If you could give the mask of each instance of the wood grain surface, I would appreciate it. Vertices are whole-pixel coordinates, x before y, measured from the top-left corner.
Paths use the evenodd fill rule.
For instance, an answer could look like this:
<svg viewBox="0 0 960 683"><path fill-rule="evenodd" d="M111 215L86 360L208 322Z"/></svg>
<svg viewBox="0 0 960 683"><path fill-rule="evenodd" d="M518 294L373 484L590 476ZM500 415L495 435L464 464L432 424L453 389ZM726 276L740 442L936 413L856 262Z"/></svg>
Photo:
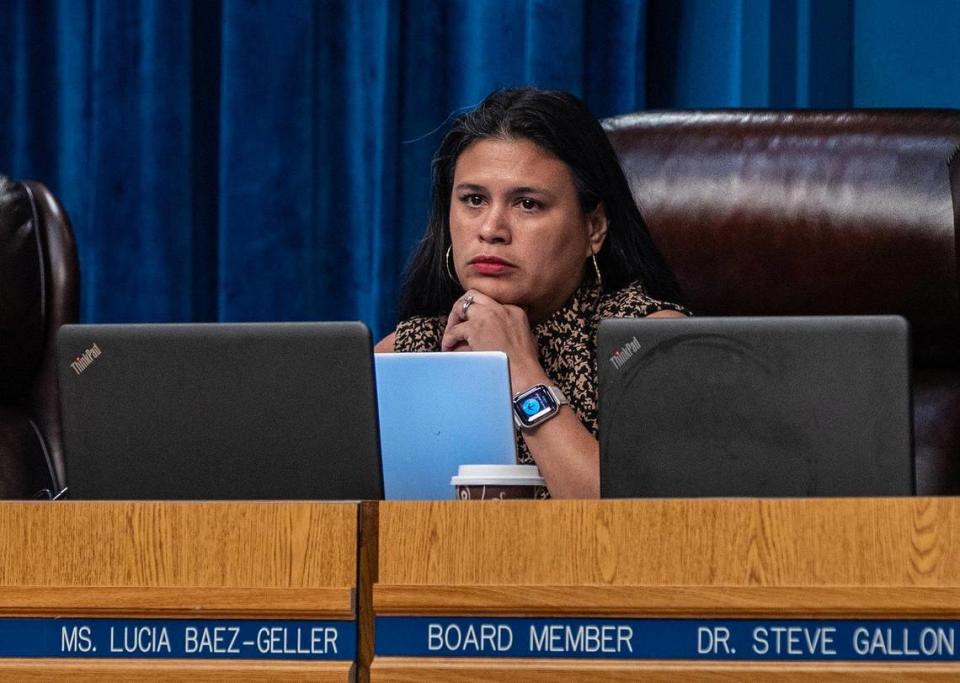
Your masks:
<svg viewBox="0 0 960 683"><path fill-rule="evenodd" d="M702 662L681 660L670 662L495 659L434 659L378 658L372 666L372 680L399 683L423 683L434 681L461 683L480 681L521 681L533 683L576 683L636 681L715 681L738 682L792 681L815 682L828 680L908 682L913 681L956 681L960 672L956 665L943 664L801 663L780 662L768 663Z"/></svg>
<svg viewBox="0 0 960 683"><path fill-rule="evenodd" d="M353 664L349 662L282 662L240 661L155 660L76 660L44 659L0 660L0 679L22 681L46 681L68 677L72 680L87 681L263 681L310 681L343 683L354 679Z"/></svg>
<svg viewBox="0 0 960 683"><path fill-rule="evenodd" d="M358 593L357 597L358 607L357 625L358 631L357 680L361 683L367 683L370 679L370 666L374 658L375 642L375 620L372 589L377 580L378 558L378 521L379 503L374 501L365 501L360 504L360 532L358 544Z"/></svg>
<svg viewBox="0 0 960 683"><path fill-rule="evenodd" d="M727 615L734 614L960 616L960 498L888 498L884 499L696 499L607 501L389 502L381 504L379 572L373 600L378 614L481 613L518 614Z"/></svg>
<svg viewBox="0 0 960 683"><path fill-rule="evenodd" d="M530 615L615 617L636 615L667 618L691 617L706 618L778 616L796 619L841 617L876 618L960 618L960 588L832 586L772 587L754 586L524 586L521 591L515 586L462 586L384 586L375 588L375 608L380 615L473 615L526 616Z"/></svg>
<svg viewBox="0 0 960 683"><path fill-rule="evenodd" d="M156 616L207 616L352 618L357 571L357 503L295 502L3 502L0 511L0 614Z"/></svg>

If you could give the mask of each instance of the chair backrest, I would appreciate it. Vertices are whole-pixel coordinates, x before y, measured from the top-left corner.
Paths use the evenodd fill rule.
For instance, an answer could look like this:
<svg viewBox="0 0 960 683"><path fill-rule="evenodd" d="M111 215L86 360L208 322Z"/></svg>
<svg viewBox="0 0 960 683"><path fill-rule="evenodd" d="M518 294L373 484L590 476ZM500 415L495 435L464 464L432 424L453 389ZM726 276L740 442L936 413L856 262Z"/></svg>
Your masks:
<svg viewBox="0 0 960 683"><path fill-rule="evenodd" d="M957 230L960 220L960 110L761 111L721 110L636 113L610 119L604 122L650 230L695 312L710 315L901 314L911 322L913 337L915 450L918 490L922 494L960 494L960 290L957 263Z"/></svg>
<svg viewBox="0 0 960 683"><path fill-rule="evenodd" d="M0 498L27 498L43 488L58 492L64 484L64 458L61 434L59 396L55 365L55 338L59 325L77 321L79 312L79 271L76 248L70 223L61 205L42 184L34 182L12 182L0 176Z"/></svg>

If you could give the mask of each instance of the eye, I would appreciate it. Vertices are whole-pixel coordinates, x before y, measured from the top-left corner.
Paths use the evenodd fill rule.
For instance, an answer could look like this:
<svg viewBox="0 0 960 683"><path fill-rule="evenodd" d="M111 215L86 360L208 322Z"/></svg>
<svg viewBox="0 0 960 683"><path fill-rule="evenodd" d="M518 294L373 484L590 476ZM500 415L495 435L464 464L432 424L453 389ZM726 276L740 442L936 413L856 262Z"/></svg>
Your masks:
<svg viewBox="0 0 960 683"><path fill-rule="evenodd" d="M485 200L483 196L479 194L466 194L459 197L460 201L470 207L476 208L482 206Z"/></svg>
<svg viewBox="0 0 960 683"><path fill-rule="evenodd" d="M517 201L517 205L524 211L534 211L542 207L541 203L533 199L526 197L522 197Z"/></svg>

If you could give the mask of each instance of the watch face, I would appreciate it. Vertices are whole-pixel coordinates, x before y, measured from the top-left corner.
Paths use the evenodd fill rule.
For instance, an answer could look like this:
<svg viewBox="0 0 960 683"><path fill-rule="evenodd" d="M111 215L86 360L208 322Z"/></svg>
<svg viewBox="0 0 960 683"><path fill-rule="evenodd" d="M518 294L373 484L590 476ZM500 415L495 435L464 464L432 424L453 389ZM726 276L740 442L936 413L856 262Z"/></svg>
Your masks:
<svg viewBox="0 0 960 683"><path fill-rule="evenodd" d="M559 406L545 386L537 385L513 399L515 413L519 421L525 426L529 427L557 412Z"/></svg>

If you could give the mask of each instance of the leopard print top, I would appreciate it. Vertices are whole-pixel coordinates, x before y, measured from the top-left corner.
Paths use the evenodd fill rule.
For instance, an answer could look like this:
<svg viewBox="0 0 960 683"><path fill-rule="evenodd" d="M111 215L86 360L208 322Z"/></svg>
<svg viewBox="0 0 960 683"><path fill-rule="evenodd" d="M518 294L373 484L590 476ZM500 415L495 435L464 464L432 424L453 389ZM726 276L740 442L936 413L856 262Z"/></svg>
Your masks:
<svg viewBox="0 0 960 683"><path fill-rule="evenodd" d="M644 317L660 310L674 310L689 315L689 311L680 305L659 301L649 297L641 284L635 282L615 292L605 294L591 280L583 284L563 307L532 329L538 346L540 362L546 374L563 392L581 421L595 437L598 431L596 337L599 323L603 319L619 317ZM396 329L394 350L398 352L439 351L447 315L433 317L417 316L401 321ZM518 429L517 438L518 464L528 464L534 461Z"/></svg>

